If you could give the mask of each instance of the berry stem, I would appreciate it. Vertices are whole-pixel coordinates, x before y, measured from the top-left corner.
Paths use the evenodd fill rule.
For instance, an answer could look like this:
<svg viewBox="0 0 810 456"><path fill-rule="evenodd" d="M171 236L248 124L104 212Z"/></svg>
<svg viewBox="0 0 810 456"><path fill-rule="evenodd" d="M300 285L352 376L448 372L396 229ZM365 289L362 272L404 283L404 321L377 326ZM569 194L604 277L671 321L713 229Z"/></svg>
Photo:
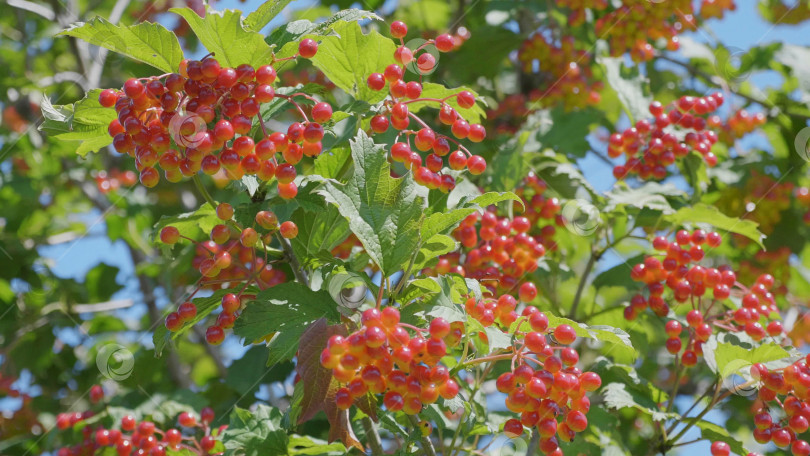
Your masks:
<svg viewBox="0 0 810 456"><path fill-rule="evenodd" d="M367 436L368 444L371 449L372 456L380 456L384 455L383 449L380 436L371 419L367 416L363 417L361 421Z"/></svg>
<svg viewBox="0 0 810 456"><path fill-rule="evenodd" d="M575 319L578 308L586 282L599 256L596 251L592 251L581 278L570 310L568 318Z"/></svg>
<svg viewBox="0 0 810 456"><path fill-rule="evenodd" d="M214 200L202 183L198 175L196 173L192 178L192 179L198 191L208 204L216 211L217 205Z"/></svg>
<svg viewBox="0 0 810 456"><path fill-rule="evenodd" d="M301 267L288 240L281 236L278 231L274 234L279 241L284 251L290 262L291 268L296 278L296 280L305 285L309 284L306 274Z"/></svg>
<svg viewBox="0 0 810 456"><path fill-rule="evenodd" d="M435 449L430 439L429 435L424 435L421 439L423 450L426 456L436 456ZM417 415L407 415L409 420L414 428L414 432L420 432L418 428L419 426L419 419Z"/></svg>

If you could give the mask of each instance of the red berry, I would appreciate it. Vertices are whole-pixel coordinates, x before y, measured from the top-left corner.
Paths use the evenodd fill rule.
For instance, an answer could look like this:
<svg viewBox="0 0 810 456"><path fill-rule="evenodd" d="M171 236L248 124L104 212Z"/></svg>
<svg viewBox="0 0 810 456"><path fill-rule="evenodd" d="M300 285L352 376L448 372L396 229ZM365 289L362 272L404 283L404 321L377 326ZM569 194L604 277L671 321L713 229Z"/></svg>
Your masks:
<svg viewBox="0 0 810 456"><path fill-rule="evenodd" d="M576 332L570 325L564 324L555 328L554 332L554 336L556 340L560 343L564 345L568 345L572 343L576 340Z"/></svg>
<svg viewBox="0 0 810 456"><path fill-rule="evenodd" d="M393 38L402 38L406 35L408 30L406 24L401 21L394 21L390 26L390 32Z"/></svg>
<svg viewBox="0 0 810 456"><path fill-rule="evenodd" d="M299 55L304 58L311 58L315 56L317 52L318 48L317 42L312 39L307 38L303 40L299 43Z"/></svg>

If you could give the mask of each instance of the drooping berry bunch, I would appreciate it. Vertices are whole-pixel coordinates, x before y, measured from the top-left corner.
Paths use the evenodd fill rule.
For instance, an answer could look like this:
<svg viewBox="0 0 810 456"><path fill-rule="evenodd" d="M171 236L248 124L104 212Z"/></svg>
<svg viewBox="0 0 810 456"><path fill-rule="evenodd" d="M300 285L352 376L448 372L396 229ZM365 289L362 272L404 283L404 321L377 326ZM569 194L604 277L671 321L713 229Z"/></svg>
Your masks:
<svg viewBox="0 0 810 456"><path fill-rule="evenodd" d="M601 100L600 92L603 88L603 82L594 80L591 70L593 58L588 52L576 49L573 37L567 36L556 42L546 34L537 32L523 42L518 53L518 58L524 73L535 75L538 79L535 86L529 95L530 103L536 107L562 105L569 109L597 104Z"/></svg>
<svg viewBox="0 0 810 456"><path fill-rule="evenodd" d="M488 208L482 215L475 213L465 218L453 232L453 236L465 247L469 250L464 253L454 252L441 256L436 266L422 271L427 274L445 274L451 272L479 280L494 295L502 293L513 293L524 281L527 274L536 270L538 260L544 256L547 249L554 249L557 245L551 240L556 231L555 224L561 223L558 214L561 208L558 198L543 196L547 185L535 175L531 174L524 179L524 185L516 190L518 195L530 200L523 215L513 218L496 216L495 207ZM515 211L521 207L515 203Z"/></svg>
<svg viewBox="0 0 810 456"><path fill-rule="evenodd" d="M459 392L459 385L450 376L448 368L441 363L440 359L447 354L448 347L458 346L463 334L463 323L457 321L452 324L441 318L432 320L428 331L401 323L399 311L394 307L386 307L381 311L374 308L362 312L362 327L346 337L335 335L331 337L321 355L320 362L324 368L330 369L335 379L343 385L336 393L337 406L342 409L349 409L356 399L371 393L384 396L383 403L388 411L403 411L411 415L419 413L424 405L434 403L441 397L448 399L454 398ZM429 333L427 339L422 336L423 332ZM417 334L411 337L409 329Z"/></svg>
<svg viewBox="0 0 810 456"><path fill-rule="evenodd" d="M571 26L583 25L587 17L586 10L591 10L596 15L595 30L597 36L608 41L611 55L619 56L629 52L633 60L637 62L651 60L655 54L654 44L659 41L666 42L666 49L673 51L679 48L678 34L697 28L698 19L694 14L694 2L690 0L675 0L662 3L645 0L625 0L619 3L620 6L614 8L615 3L605 0L560 0L558 4L571 10L568 21ZM704 0L701 13L705 10L708 17L722 17L725 10L735 10L734 0Z"/></svg>
<svg viewBox="0 0 810 456"><path fill-rule="evenodd" d="M752 132L761 126L764 125L767 119L763 113L750 114L744 109L737 111L724 122L720 117L716 115L710 116L707 120L707 125L711 128L717 129L719 138L723 143L733 144L735 140L741 138L747 134Z"/></svg>
<svg viewBox="0 0 810 456"><path fill-rule="evenodd" d="M709 167L717 165L717 157L710 150L718 139L716 132L707 129L707 119L701 116L714 112L725 101L722 93L718 92L712 95L701 97L683 96L677 102L665 107L657 101L650 104L649 109L654 118L651 120L643 119L621 133L614 133L609 137L608 154L611 158L616 158L624 154L628 157L625 164L614 167L613 174L618 179L623 179L630 175L636 175L641 179L663 179L668 175L667 167L675 163L676 159L686 157L692 149L700 154Z"/></svg>
<svg viewBox="0 0 810 456"><path fill-rule="evenodd" d="M255 296L244 292L252 285L264 290L285 281L287 276L280 270L271 266L280 260L270 248L274 235L278 234L287 239L297 237L298 227L290 220L279 225L277 216L272 211L261 211L256 214L254 226L244 227L233 219L234 209L230 204L220 203L216 209L217 216L223 223L215 225L210 232L210 240L202 242L184 236L173 226L164 227L160 233L161 242L172 246L182 238L195 243L197 255L192 263L202 274L188 300L201 289L239 288L238 293L226 293L221 300L222 311L218 316L214 325L207 328L206 337L207 343L218 344L224 340L225 330L232 328L244 301ZM193 320L197 313L196 305L187 300L178 307L177 311L168 314L165 321L167 329L177 332L185 323ZM257 225L263 234L256 230Z"/></svg>
<svg viewBox="0 0 810 456"><path fill-rule="evenodd" d="M597 373L583 372L576 366L580 355L570 346L577 338L575 330L571 326L563 324L551 329L547 315L531 306L525 308L516 332L516 345L513 354L508 354L512 360L512 369L500 375L496 381L498 391L507 395L505 403L509 410L520 415L519 419L509 419L504 426L505 435L513 438L522 435L524 427L536 428L540 436L540 449L546 454L559 456L563 454L558 441L571 442L577 433L586 430L588 423L586 415L590 408L590 401L585 394L597 390L601 385L601 379ZM524 332L519 331L524 326L531 330Z"/></svg>
<svg viewBox="0 0 810 456"><path fill-rule="evenodd" d="M790 248L785 246L775 249L758 251L750 258L741 259L737 273L738 279L741 283L748 283L755 282L758 277L767 274L773 276L775 285L770 291L775 295L785 295L788 291L786 284L789 282L791 273L791 266L789 262L791 254Z"/></svg>
<svg viewBox="0 0 810 456"><path fill-rule="evenodd" d="M806 434L810 426L810 355L782 369L769 370L764 364L753 364L750 373L758 389L757 399L763 404L755 413L754 420L755 428L753 434L755 440L761 444L772 442L779 448L789 448L793 456L810 456L810 444L799 436ZM775 418L770 412L771 407L779 411Z"/></svg>
<svg viewBox="0 0 810 456"><path fill-rule="evenodd" d="M495 297L486 297L480 301L469 297L465 303L465 309L468 315L481 323L483 327L488 327L496 323L496 322L507 329L517 320L518 316L516 309L518 302L512 294L505 294ZM522 283L518 293L520 301L527 303L531 302L537 295L537 288L535 284L527 281Z"/></svg>
<svg viewBox="0 0 810 456"><path fill-rule="evenodd" d="M119 428L107 428L97 423L84 425L81 429L83 441L75 445L60 448L57 452L57 456L109 454L108 448L120 456L138 455L163 456L177 452L193 455L212 455L223 454L222 445L211 432L221 433L228 425L213 430L210 425L215 417L213 409L206 407L201 410L199 420L193 413L183 412L176 418L180 428L170 428L165 430L158 428L154 422L146 420L139 422L131 414L121 418ZM90 411L85 412L63 413L57 416L57 429L64 430L79 425L94 414Z"/></svg>
<svg viewBox="0 0 810 456"><path fill-rule="evenodd" d="M401 43L394 55L397 62L386 67L383 73L372 73L366 81L371 90L380 91L388 85L389 97L384 101L382 111L371 119L370 126L373 133L385 133L391 126L400 132L390 150L392 161L404 163L412 172L416 182L431 189L438 189L447 193L455 187L455 177L442 172L445 165L443 157L447 156L447 166L453 170L468 169L474 176L483 173L486 168L486 161L480 156L472 154L456 140L467 139L472 142L482 142L486 135L486 130L481 124L469 124L458 111L448 103L453 99L460 108L472 108L476 102L475 95L465 90L440 98L421 97L423 88L419 81L404 81L407 68L414 67L422 75L433 71L437 64L435 56L426 50L434 46L441 52L451 52L456 46L456 41L450 34L444 34L425 42L416 49L406 47L403 39L407 34L407 25L400 21L394 21L390 28L391 35ZM438 121L450 129L452 137L438 133L408 108L414 103L436 105L439 109ZM419 152L430 152L423 160ZM418 129L410 129L412 120ZM416 151L411 149L411 138ZM406 141L399 141L403 135Z"/></svg>
<svg viewBox="0 0 810 456"><path fill-rule="evenodd" d="M305 156L318 156L322 150L323 124L332 118L332 106L302 93L287 95L276 93L274 86L276 79L274 64L300 56L308 59L317 53L317 43L309 38L300 42L298 54L289 58L275 60L256 69L246 64L233 68L223 68L212 55L200 61L182 61L178 73L126 81L122 91L108 89L100 92L99 101L103 107L115 107L118 116L109 126L114 148L135 158L141 183L148 187L155 186L161 180L157 168L163 169L167 181L176 182L201 172L212 175L222 172L230 180L240 179L244 175L255 175L263 181L277 180L279 196L292 199L297 193L295 165ZM261 105L278 98L285 99L294 106L304 121L291 124L286 133L276 132L268 135L261 112ZM314 103L309 117L294 98L301 97ZM251 131L256 120L261 128L261 140L255 141ZM281 154L284 162L277 161L276 154Z"/></svg>
<svg viewBox="0 0 810 456"><path fill-rule="evenodd" d="M782 323L776 320L771 321L771 315L778 312L773 294L769 291L775 282L770 274L761 275L750 288L738 283L737 276L731 268L725 265L716 268L699 265L705 256L704 245L712 248L720 246L723 238L716 232L707 233L699 229L690 233L685 230L678 231L673 242L662 236L654 238L653 247L662 254L649 256L632 268L631 278L646 284L648 295L636 294L624 311L625 319L633 320L648 307L659 316L667 316L671 307L683 304L692 308L686 314L688 338L681 359L682 364L687 367L694 366L702 352L702 344L709 339L715 328L731 332L744 332L758 342L767 335L777 336L783 333ZM664 328L669 337L665 346L670 353L679 354L684 346L680 337L684 327L678 320L669 320ZM723 302L733 295L742 299L742 308L727 311ZM767 323L767 329L761 322Z"/></svg>

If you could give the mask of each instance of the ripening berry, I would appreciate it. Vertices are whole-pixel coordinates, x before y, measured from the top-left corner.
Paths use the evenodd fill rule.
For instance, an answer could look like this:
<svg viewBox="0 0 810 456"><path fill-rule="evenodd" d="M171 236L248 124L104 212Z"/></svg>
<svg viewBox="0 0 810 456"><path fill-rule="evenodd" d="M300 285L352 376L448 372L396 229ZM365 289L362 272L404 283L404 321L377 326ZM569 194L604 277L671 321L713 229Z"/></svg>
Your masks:
<svg viewBox="0 0 810 456"><path fill-rule="evenodd" d="M423 74L429 72L435 68L436 64L436 59L432 54L425 52L418 57L416 63L418 68Z"/></svg>
<svg viewBox="0 0 810 456"><path fill-rule="evenodd" d="M438 36L435 40L435 44L437 49L442 52L448 52L453 50L454 46L454 41L452 36L448 34L443 34Z"/></svg>
<svg viewBox="0 0 810 456"><path fill-rule="evenodd" d="M333 113L332 107L328 103L322 102L318 102L312 109L311 113L314 121L320 123L328 122L331 118Z"/></svg>
<svg viewBox="0 0 810 456"><path fill-rule="evenodd" d="M573 343L576 339L576 332L570 325L564 324L559 326L554 329L554 336L557 341L561 344L566 345Z"/></svg>
<svg viewBox="0 0 810 456"><path fill-rule="evenodd" d="M429 330L430 336L436 339L441 339L448 335L450 331L450 324L444 319L439 317L434 319L430 323Z"/></svg>
<svg viewBox="0 0 810 456"><path fill-rule="evenodd" d="M468 139L473 142L479 142L483 141L486 136L486 130L482 125L478 124L471 124Z"/></svg>
<svg viewBox="0 0 810 456"><path fill-rule="evenodd" d="M379 73L373 73L367 78L367 83L368 87L375 91L379 91L383 89L385 85L386 81L383 75Z"/></svg>
<svg viewBox="0 0 810 456"><path fill-rule="evenodd" d="M178 417L178 422L181 426L186 427L193 427L197 425L197 421L195 417L191 413L187 412L182 412Z"/></svg>
<svg viewBox="0 0 810 456"><path fill-rule="evenodd" d="M458 103L461 108L472 108L475 103L475 96L471 92L464 90L466 91L459 92L456 97Z"/></svg>
<svg viewBox="0 0 810 456"><path fill-rule="evenodd" d="M99 102L101 106L109 108L109 107L113 107L118 99L118 92L113 89L107 89L100 92L99 97Z"/></svg>
<svg viewBox="0 0 810 456"><path fill-rule="evenodd" d="M527 303L533 301L537 295L537 289L534 283L530 282L526 282L521 285L519 292L519 297L521 301Z"/></svg>
<svg viewBox="0 0 810 456"><path fill-rule="evenodd" d="M224 330L219 326L210 326L206 331L206 340L209 344L213 345L217 345L221 344L224 339Z"/></svg>
<svg viewBox="0 0 810 456"><path fill-rule="evenodd" d="M193 303L189 302L183 302L178 308L177 312L180 317L182 321L186 322L194 319L197 313L197 308Z"/></svg>
<svg viewBox="0 0 810 456"><path fill-rule="evenodd" d="M217 217L221 220L225 221L229 220L233 217L234 211L233 207L227 203L221 203L217 206L216 211Z"/></svg>
<svg viewBox="0 0 810 456"><path fill-rule="evenodd" d="M89 394L91 402L95 404L101 401L104 397L104 391L100 385L93 385L90 390Z"/></svg>
<svg viewBox="0 0 810 456"><path fill-rule="evenodd" d="M311 58L315 56L317 52L318 48L317 42L312 39L307 38L301 41L298 48L300 56L304 58Z"/></svg>
<svg viewBox="0 0 810 456"><path fill-rule="evenodd" d="M282 223L279 230L283 238L290 239L295 238L298 234L298 227L293 221L287 221Z"/></svg>
<svg viewBox="0 0 810 456"><path fill-rule="evenodd" d="M471 174L475 175L479 175L483 173L486 169L486 162L484 158L480 156L476 155L471 155L467 160L466 164Z"/></svg>
<svg viewBox="0 0 810 456"><path fill-rule="evenodd" d="M503 430L505 435L510 438L517 438L522 434L524 430L523 425L520 420L514 419L508 419L504 425L504 429Z"/></svg>
<svg viewBox="0 0 810 456"><path fill-rule="evenodd" d="M165 321L165 326L169 331L174 332L178 330L182 327L183 323L182 319L177 312L171 312L166 316Z"/></svg>
<svg viewBox="0 0 810 456"><path fill-rule="evenodd" d="M392 37L397 38L402 38L407 35L408 30L406 24L401 21L394 21L390 26L390 32Z"/></svg>
<svg viewBox="0 0 810 456"><path fill-rule="evenodd" d="M160 237L162 243L170 245L174 244L179 241L180 237L179 230L175 227L171 226L167 226L162 229L161 228Z"/></svg>

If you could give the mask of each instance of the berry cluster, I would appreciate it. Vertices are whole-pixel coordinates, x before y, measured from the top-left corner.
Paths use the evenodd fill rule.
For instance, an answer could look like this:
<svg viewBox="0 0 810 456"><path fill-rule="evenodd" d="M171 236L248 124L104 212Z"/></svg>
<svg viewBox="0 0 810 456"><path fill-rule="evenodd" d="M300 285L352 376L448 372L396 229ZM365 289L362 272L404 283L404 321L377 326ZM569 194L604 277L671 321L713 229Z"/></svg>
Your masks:
<svg viewBox="0 0 810 456"><path fill-rule="evenodd" d="M138 455L163 456L177 452L193 455L223 454L221 450L216 450L218 442L212 433L210 425L215 416L213 410L207 407L202 409L199 421L193 413L183 412L178 416L177 422L182 429L172 428L164 430L158 428L154 422L148 421L137 422L133 416L127 415L120 420L120 429L109 429L97 424L84 425L80 430L84 441L75 445L61 448L57 451L56 456L68 456L106 454L105 448L110 448L120 456ZM81 426L83 421L93 416L91 410L86 412L62 413L57 416L57 428L62 431L75 426ZM220 433L228 426L221 426L216 433Z"/></svg>
<svg viewBox="0 0 810 456"><path fill-rule="evenodd" d="M553 250L557 245L551 240L556 231L554 224L562 223L558 216L561 207L558 198L543 196L547 185L533 174L524 178L524 186L517 190L518 194L529 201L524 215L512 218L496 216L493 206L481 215L475 213L465 218L453 232L453 236L465 247L470 250L463 254L456 252L441 256L435 268L423 271L428 274L445 274L451 272L479 280L493 294L513 292L522 282L524 277L537 269L537 260L544 256L547 249Z"/></svg>
<svg viewBox="0 0 810 456"><path fill-rule="evenodd" d="M287 276L280 270L272 268L272 264L281 260L269 258L270 252L269 247L276 233L287 239L297 237L298 227L290 220L279 225L277 216L272 211L259 211L255 217L255 225L251 227L242 227L233 219L234 209L230 204L220 203L216 209L217 216L223 223L215 225L210 232L210 240L200 242L182 235L176 227L166 226L160 231L160 240L169 246L176 243L182 238L195 243L197 256L193 259L193 264L202 275L189 299L201 289L235 288L240 285L239 292L225 294L221 300L222 310L215 323L206 330L206 340L211 344L219 344L224 340L225 330L232 328L244 300L254 297L243 293L254 283L259 289L265 289L285 281ZM193 321L197 314L196 306L189 300L179 306L177 311L168 314L165 321L166 328L172 331L178 331L186 322ZM265 232L260 235L255 226Z"/></svg>
<svg viewBox="0 0 810 456"><path fill-rule="evenodd" d="M718 139L716 132L707 129L707 120L701 116L715 111L724 101L724 95L719 92L712 95L697 98L690 96L681 97L675 104L666 107L657 101L650 104L649 109L654 118L651 120L643 119L621 133L614 133L609 137L608 156L615 159L625 153L627 159L625 164L614 167L613 174L618 179L623 179L632 174L644 180L651 178L662 179L668 175L667 166L674 164L676 159L686 157L691 150L697 151L711 168L717 164L717 158L710 150ZM673 127L679 127L684 139L680 141Z"/></svg>
<svg viewBox="0 0 810 456"><path fill-rule="evenodd" d="M347 410L356 399L365 395L370 391L374 394L384 394L383 403L388 411L403 411L411 416L421 411L423 405L435 403L440 396L446 399L454 398L459 393L459 385L450 376L448 368L439 362L447 353L448 348L460 344L464 328L461 322L449 323L440 317L431 321L427 338L422 337L424 330L401 323L399 311L393 307L386 307L381 311L374 308L364 311L361 319L362 327L346 337L335 335L331 337L321 355L320 362L324 368L330 369L335 379L343 385L336 393L337 406ZM414 330L417 334L412 338L406 329Z"/></svg>
<svg viewBox="0 0 810 456"><path fill-rule="evenodd" d="M752 377L759 387L757 398L764 404L755 412L754 421L755 428L753 434L756 441L762 444L772 442L779 448L789 448L793 456L810 456L810 444L805 440L799 439L800 435L806 433L810 427L810 355L783 369L770 370L762 364L753 364L750 371ZM779 409L778 418L774 418L770 413L768 403Z"/></svg>
<svg viewBox="0 0 810 456"><path fill-rule="evenodd" d="M510 356L512 360L512 369L500 375L496 381L497 390L507 395L505 403L509 410L520 415L519 419L509 419L504 426L505 435L513 438L522 435L524 427L536 428L540 436L540 449L546 454L559 456L563 454L558 441L571 442L577 433L586 430L588 423L586 415L590 408L590 402L585 393L597 390L601 385L601 379L597 373L583 372L576 366L580 358L576 350L568 346L576 340L576 333L571 326L564 324L550 330L547 315L533 307L525 307L518 329L526 322L532 330L524 333L518 330L515 334L519 345ZM553 337L550 342L546 336Z"/></svg>
<svg viewBox="0 0 810 456"><path fill-rule="evenodd" d="M558 44L541 33L537 33L524 41L518 53L518 59L525 73L537 75L536 86L529 95L530 101L538 106L553 106L561 104L568 108L584 107L598 104L601 98L600 93L603 87L602 81L594 81L591 69L592 56L587 52L575 49L574 38L570 36L564 37Z"/></svg>
<svg viewBox="0 0 810 456"><path fill-rule="evenodd" d="M467 168L474 176L483 173L486 168L486 161L478 155L473 155L456 140L466 139L475 143L483 141L487 132L481 124L469 124L448 102L453 99L460 108L472 108L476 102L475 96L466 90L441 98L422 98L422 83L415 81L405 82L406 69L415 66L420 75L432 72L437 65L436 58L427 49L434 46L441 52L449 52L456 48L456 40L449 34L441 35L424 43L416 49L411 49L404 45L404 38L407 33L407 27L402 21L394 21L390 28L391 35L401 43L394 55L397 62L386 67L383 73L372 73L367 80L368 87L378 92L388 86L389 96L384 102L382 111L371 119L370 128L373 133L384 133L391 127L399 131L396 142L392 146L390 152L392 161L403 163L412 171L416 182L431 189L438 189L447 193L455 187L455 177L441 172L445 165L443 157L447 156L447 165L453 170L459 171ZM438 104L439 110L438 118L441 124L448 126L454 139L449 136L438 133L408 108L413 103ZM417 124L418 130L409 129L412 120ZM423 160L419 152L430 152ZM412 151L410 143L411 137L415 148L419 151ZM404 142L399 140L403 134L406 138Z"/></svg>
<svg viewBox="0 0 810 456"><path fill-rule="evenodd" d="M646 0L623 0L618 8L613 8L614 3L604 0L561 0L558 4L572 10L567 21L572 26L582 25L586 20L586 10L592 10L597 17L595 27L596 35L608 41L611 55L620 56L628 52L634 61L638 62L651 60L655 54L654 42L661 41L666 42L666 50L675 51L680 47L678 35L696 28L698 24L694 12L693 0L672 0L663 4ZM722 17L725 10L735 10L734 0L703 0L700 12L707 14L705 18Z"/></svg>
<svg viewBox="0 0 810 456"><path fill-rule="evenodd" d="M766 335L777 336L784 332L780 321L770 321L765 328L759 320L768 321L772 313L778 312L773 294L769 291L774 284L774 278L768 274L761 275L751 287L747 288L737 281L737 275L727 266L708 268L697 264L706 256L702 246L718 247L723 240L717 232L706 233L702 230L696 230L691 233L681 230L676 233L675 241L669 241L663 236L655 237L653 247L664 255L663 261L655 255L646 257L643 263L636 264L631 271L632 279L646 284L649 296L635 295L624 313L626 319L633 320L648 307L659 316L663 317L669 314L670 304L688 304L691 308L685 316L688 327L688 340L681 358L682 365L689 367L694 366L702 352L702 344L709 339L715 328L733 332L743 331L755 340L762 340ZM666 348L671 354L679 354L684 347L680 337L684 328L678 320L671 320L666 323L665 330L668 337ZM725 309L721 302L730 298L732 294L741 298L742 307L734 311Z"/></svg>
<svg viewBox="0 0 810 456"><path fill-rule="evenodd" d="M256 69L246 64L233 68L223 68L212 55L200 61L183 60L178 73L126 81L122 91L108 89L100 92L99 101L103 107L115 107L118 117L110 123L109 130L114 148L135 158L141 183L149 188L155 186L161 179L156 167L163 169L167 181L176 182L201 172L210 175L222 173L232 180L240 179L244 175L255 175L265 182L277 178L279 196L292 199L297 193L295 165L301 161L304 155L312 157L319 155L322 149L321 140L324 134L322 123L331 120L332 106L301 93L287 95L277 94L273 86L276 80L274 64L286 59L279 59ZM285 99L294 106L304 121L291 124L286 133L278 132L268 134L260 111L261 105L277 98ZM309 38L300 42L298 54L289 58L314 56L317 51L317 43ZM302 97L316 104L311 109L311 121L294 97ZM251 134L256 117L261 128L262 139L256 142ZM275 158L280 152L283 164Z"/></svg>
<svg viewBox="0 0 810 456"><path fill-rule="evenodd" d="M707 125L712 128L718 129L718 135L721 141L729 144L733 144L735 140L740 138L764 125L767 119L763 113L750 114L743 109L736 112L724 122L720 117L716 115L710 116L707 120Z"/></svg>
<svg viewBox="0 0 810 456"><path fill-rule="evenodd" d="M760 250L755 253L752 258L741 259L737 274L739 282L746 283L755 282L758 277L764 274L768 274L774 277L775 284L773 289L771 290L774 295L785 295L788 291L786 284L790 281L791 267L789 263L791 253L790 248L785 245L776 249L768 250Z"/></svg>

